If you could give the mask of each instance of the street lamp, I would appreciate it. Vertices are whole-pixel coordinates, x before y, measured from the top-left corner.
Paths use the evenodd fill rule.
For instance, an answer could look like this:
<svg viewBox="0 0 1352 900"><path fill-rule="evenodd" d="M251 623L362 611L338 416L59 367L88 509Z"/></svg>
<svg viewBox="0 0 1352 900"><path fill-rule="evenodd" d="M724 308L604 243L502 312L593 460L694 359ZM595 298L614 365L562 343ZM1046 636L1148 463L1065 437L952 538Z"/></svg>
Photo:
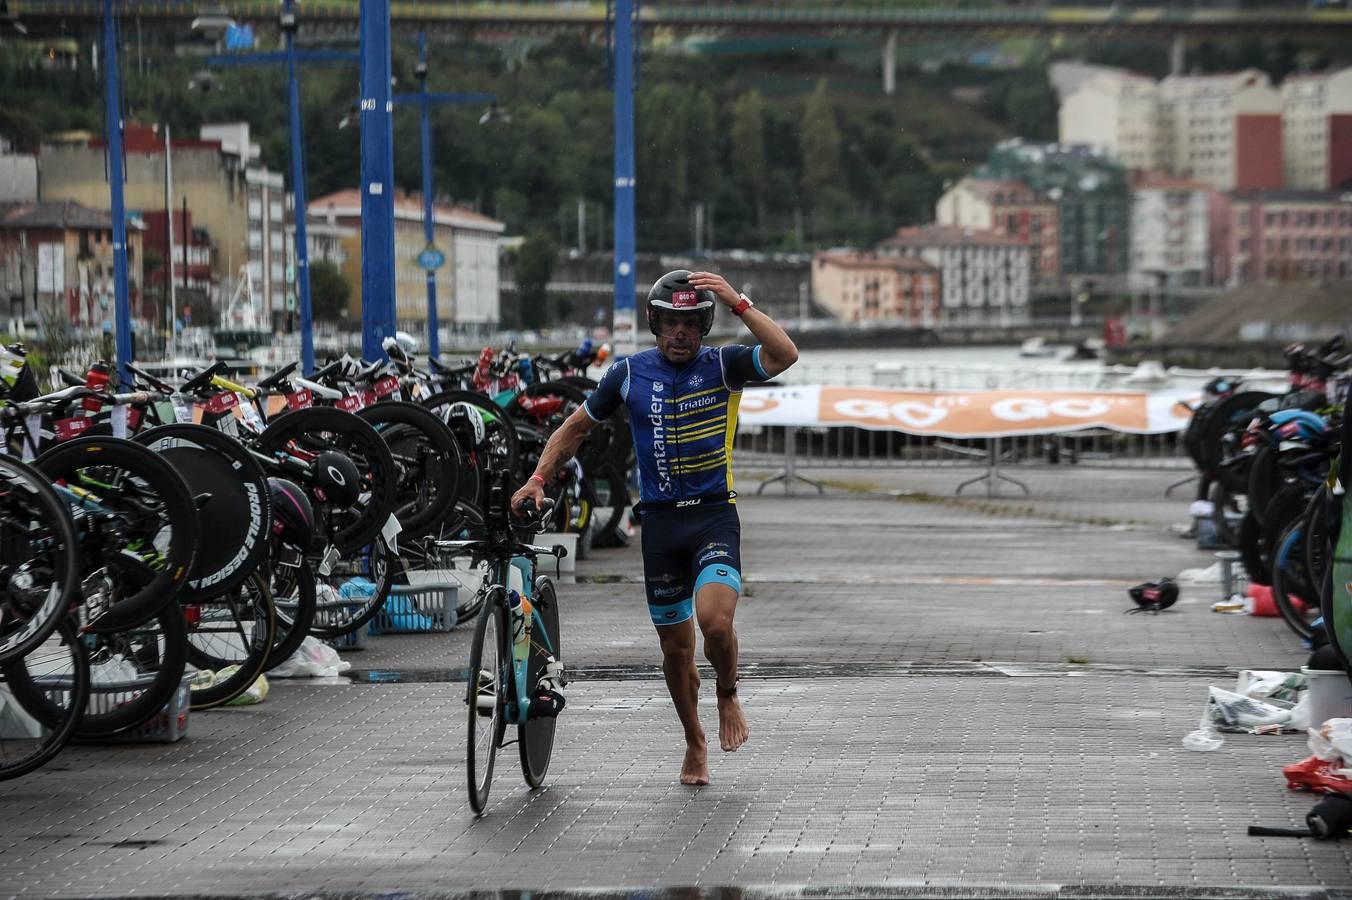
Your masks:
<svg viewBox="0 0 1352 900"><path fill-rule="evenodd" d="M436 270L445 264L445 254L435 247L435 213L430 114L432 106L489 102L489 109L478 119L481 125L494 121L510 121L510 116L499 110L494 99L490 95L473 93L459 94L433 94L427 90L428 67L426 32L419 34L419 56L415 71L419 79L419 89L417 93L397 95L392 98L395 105L416 105L420 112L420 129L423 213L425 246L417 261L426 273L428 346L428 357L435 358L440 355L437 299Z"/></svg>
<svg viewBox="0 0 1352 900"><path fill-rule="evenodd" d="M307 228L308 208L305 169L304 145L297 66L297 62L343 62L356 60L357 56L350 53L320 50L298 51L294 45L298 22L294 9L295 0L282 0L277 22L284 37L285 47L283 54L244 54L209 57L210 64L237 65L284 63L286 68L292 186L295 228L295 275L300 319L302 371L307 374L315 369ZM194 20L193 28L205 34L220 33L236 23L229 16L203 15Z"/></svg>

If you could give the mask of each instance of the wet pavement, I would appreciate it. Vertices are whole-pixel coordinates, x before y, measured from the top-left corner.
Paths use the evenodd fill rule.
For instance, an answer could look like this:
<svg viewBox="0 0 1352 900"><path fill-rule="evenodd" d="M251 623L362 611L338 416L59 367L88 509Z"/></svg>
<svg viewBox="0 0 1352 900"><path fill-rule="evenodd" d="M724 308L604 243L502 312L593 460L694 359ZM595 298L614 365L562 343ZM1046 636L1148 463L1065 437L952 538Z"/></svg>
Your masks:
<svg viewBox="0 0 1352 900"><path fill-rule="evenodd" d="M192 715L188 738L178 744L75 747L37 774L0 785L0 893L27 896L320 896L753 898L836 897L1352 897L1352 844L1246 836L1249 824L1301 826L1313 799L1286 790L1280 768L1307 755L1304 737L1231 735L1217 753L1187 753L1179 739L1196 725L1210 684L1231 685L1239 668L1297 668L1307 655L1280 621L1211 613L1219 588L1186 586L1174 611L1128 616L1127 585L1212 562L1166 527L1184 519L1189 490L1162 497L1179 472L1138 473L1073 469L1024 473L1032 498L948 497L970 471L808 472L831 479L827 495L756 493L751 471L740 482L747 592L737 613L751 741L735 755L718 752L712 694L700 705L711 740L712 785L696 789L677 784L681 740L642 601L637 547L596 552L561 589L565 655L573 675L546 789L532 793L522 784L514 745L501 752L488 814L475 820L466 801L461 697L470 627L447 634L371 637L344 679L275 682L265 704Z"/></svg>

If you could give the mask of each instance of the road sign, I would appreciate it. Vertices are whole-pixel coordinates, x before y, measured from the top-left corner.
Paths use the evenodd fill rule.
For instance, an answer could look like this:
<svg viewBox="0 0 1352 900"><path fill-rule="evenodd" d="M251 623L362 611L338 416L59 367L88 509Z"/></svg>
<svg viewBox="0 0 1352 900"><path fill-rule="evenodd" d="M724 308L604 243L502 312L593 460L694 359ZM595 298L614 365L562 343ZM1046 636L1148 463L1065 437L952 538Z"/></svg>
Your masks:
<svg viewBox="0 0 1352 900"><path fill-rule="evenodd" d="M427 270L435 270L440 268L445 265L446 260L444 252L435 247L430 245L417 256L417 262L420 267Z"/></svg>

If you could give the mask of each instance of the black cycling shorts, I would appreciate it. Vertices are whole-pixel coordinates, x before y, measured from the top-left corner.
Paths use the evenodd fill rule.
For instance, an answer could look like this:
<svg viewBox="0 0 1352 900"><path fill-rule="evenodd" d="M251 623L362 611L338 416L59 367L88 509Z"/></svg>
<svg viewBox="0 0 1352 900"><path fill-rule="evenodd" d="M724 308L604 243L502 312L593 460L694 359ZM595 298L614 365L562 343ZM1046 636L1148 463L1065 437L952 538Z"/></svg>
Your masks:
<svg viewBox="0 0 1352 900"><path fill-rule="evenodd" d="M724 503L718 505L644 511L642 521L641 538L646 594L653 625L671 625L689 620L694 612L694 597L706 583L723 583L740 593L740 524L735 505Z"/></svg>

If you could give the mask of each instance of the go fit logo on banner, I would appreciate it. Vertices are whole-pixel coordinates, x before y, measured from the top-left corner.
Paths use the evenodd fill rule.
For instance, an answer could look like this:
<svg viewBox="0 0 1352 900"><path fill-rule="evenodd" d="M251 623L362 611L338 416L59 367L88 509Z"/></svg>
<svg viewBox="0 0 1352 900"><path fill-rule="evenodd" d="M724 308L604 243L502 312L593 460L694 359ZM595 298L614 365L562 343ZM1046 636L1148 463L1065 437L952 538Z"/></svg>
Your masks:
<svg viewBox="0 0 1352 900"><path fill-rule="evenodd" d="M1128 430L1145 430L1148 424L1147 398L1144 394L1115 395L1079 392L1015 392L1011 391L932 393L885 391L862 388L822 387L818 413L823 424L851 424L859 427L896 429L914 433L932 432L952 436L977 436L1006 433L1032 433L1093 425Z"/></svg>

